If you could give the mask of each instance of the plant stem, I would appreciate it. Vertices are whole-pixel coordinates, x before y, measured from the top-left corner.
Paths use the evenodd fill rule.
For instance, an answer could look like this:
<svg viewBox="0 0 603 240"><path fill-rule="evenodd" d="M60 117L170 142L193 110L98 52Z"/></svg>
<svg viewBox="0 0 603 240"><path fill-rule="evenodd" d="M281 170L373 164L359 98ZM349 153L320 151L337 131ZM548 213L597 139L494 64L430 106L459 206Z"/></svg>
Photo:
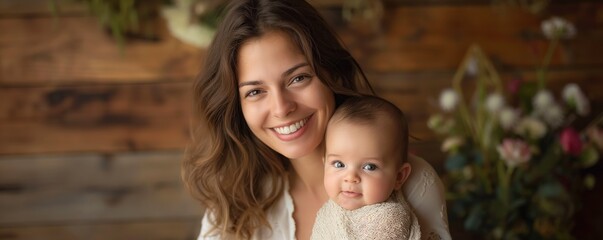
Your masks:
<svg viewBox="0 0 603 240"><path fill-rule="evenodd" d="M538 89L543 89L545 85L546 73L546 71L552 59L552 57L559 42L559 38L553 38L550 43L545 56L537 74L538 84Z"/></svg>
<svg viewBox="0 0 603 240"><path fill-rule="evenodd" d="M459 112L461 117L464 121L466 129L470 130L470 135L475 139L477 139L476 129L475 129L471 118L470 117L470 113L464 98L463 92L461 84L463 78L466 71L466 67L471 58L471 56L476 46L472 46L464 58L458 70L453 77L452 84L453 88L458 95L459 99Z"/></svg>
<svg viewBox="0 0 603 240"><path fill-rule="evenodd" d="M501 190L501 201L504 209L510 209L511 205L511 188L510 184L511 180L515 167L507 166L505 172L505 165L503 161L499 159L497 166L497 170L498 176L500 182ZM502 239L504 239L504 235L506 231L507 223L507 213L503 213L500 220L499 225L503 233Z"/></svg>

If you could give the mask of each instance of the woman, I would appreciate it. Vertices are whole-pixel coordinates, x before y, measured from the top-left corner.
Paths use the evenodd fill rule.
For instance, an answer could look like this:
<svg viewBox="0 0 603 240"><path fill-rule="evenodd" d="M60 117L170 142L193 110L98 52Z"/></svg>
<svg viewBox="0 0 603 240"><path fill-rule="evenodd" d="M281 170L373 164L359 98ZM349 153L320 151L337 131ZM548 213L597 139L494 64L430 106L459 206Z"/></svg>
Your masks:
<svg viewBox="0 0 603 240"><path fill-rule="evenodd" d="M373 92L361 69L348 51L343 48L334 34L315 9L303 0L252 0L232 2L208 51L205 66L195 83L194 103L199 125L183 166L183 177L189 189L207 208L199 238L274 239L309 239L316 212L328 199L322 183L323 138L327 122L337 104L347 97ZM441 226L446 227L445 218L440 217ZM443 200L438 196L439 204L443 206Z"/></svg>

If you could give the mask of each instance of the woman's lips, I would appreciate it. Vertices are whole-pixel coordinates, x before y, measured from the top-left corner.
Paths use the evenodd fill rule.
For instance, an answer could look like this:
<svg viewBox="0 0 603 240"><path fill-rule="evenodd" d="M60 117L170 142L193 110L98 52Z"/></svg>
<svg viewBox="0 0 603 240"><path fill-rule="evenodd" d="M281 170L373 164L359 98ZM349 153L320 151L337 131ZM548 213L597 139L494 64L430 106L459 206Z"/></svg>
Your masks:
<svg viewBox="0 0 603 240"><path fill-rule="evenodd" d="M312 124L311 123L312 116L310 116L294 123L284 126L275 128L271 128L271 129L280 140L285 141L290 141L298 138L303 135L308 128L308 126Z"/></svg>
<svg viewBox="0 0 603 240"><path fill-rule="evenodd" d="M273 128L278 134L285 135L293 134L302 128L306 123L308 119L309 118L305 118L301 120L289 125L281 127L277 127Z"/></svg>

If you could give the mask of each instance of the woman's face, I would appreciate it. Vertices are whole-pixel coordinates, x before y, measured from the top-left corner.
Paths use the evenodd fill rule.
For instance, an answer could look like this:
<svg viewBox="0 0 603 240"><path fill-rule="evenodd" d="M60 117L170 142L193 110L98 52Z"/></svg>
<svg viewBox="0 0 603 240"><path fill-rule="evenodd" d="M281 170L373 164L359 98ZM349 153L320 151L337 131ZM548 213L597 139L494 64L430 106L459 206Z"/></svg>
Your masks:
<svg viewBox="0 0 603 240"><path fill-rule="evenodd" d="M299 158L316 151L318 146L322 143L327 123L334 109L334 96L331 90L318 78L305 56L291 40L287 34L279 31L272 31L257 38L251 39L241 46L237 60L238 68L237 73L239 94L244 117L252 132L264 143L274 150L291 159Z"/></svg>

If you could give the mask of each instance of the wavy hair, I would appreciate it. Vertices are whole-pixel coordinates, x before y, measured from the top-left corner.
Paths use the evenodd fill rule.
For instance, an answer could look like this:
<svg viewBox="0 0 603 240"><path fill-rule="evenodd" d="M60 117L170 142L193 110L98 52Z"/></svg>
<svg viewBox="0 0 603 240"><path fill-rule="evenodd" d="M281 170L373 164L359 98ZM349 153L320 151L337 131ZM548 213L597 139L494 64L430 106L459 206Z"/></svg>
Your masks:
<svg viewBox="0 0 603 240"><path fill-rule="evenodd" d="M245 122L241 108L237 84L237 57L240 46L250 39L259 37L270 31L281 31L288 34L292 41L301 49L321 81L331 89L335 96L336 104L341 102L348 96L356 96L362 94L373 94L373 90L357 62L343 46L333 31L314 8L304 0L247 0L230 2L228 11L219 25L212 43L208 49L204 66L194 83L193 91L194 123L192 127L192 142L187 148L182 169L183 179L191 194L199 200L211 214L210 220L214 227L210 232L218 234L223 238L249 239L261 227L271 228L265 212L280 199L285 188L287 173L290 167L288 159L271 149L254 136Z"/></svg>

